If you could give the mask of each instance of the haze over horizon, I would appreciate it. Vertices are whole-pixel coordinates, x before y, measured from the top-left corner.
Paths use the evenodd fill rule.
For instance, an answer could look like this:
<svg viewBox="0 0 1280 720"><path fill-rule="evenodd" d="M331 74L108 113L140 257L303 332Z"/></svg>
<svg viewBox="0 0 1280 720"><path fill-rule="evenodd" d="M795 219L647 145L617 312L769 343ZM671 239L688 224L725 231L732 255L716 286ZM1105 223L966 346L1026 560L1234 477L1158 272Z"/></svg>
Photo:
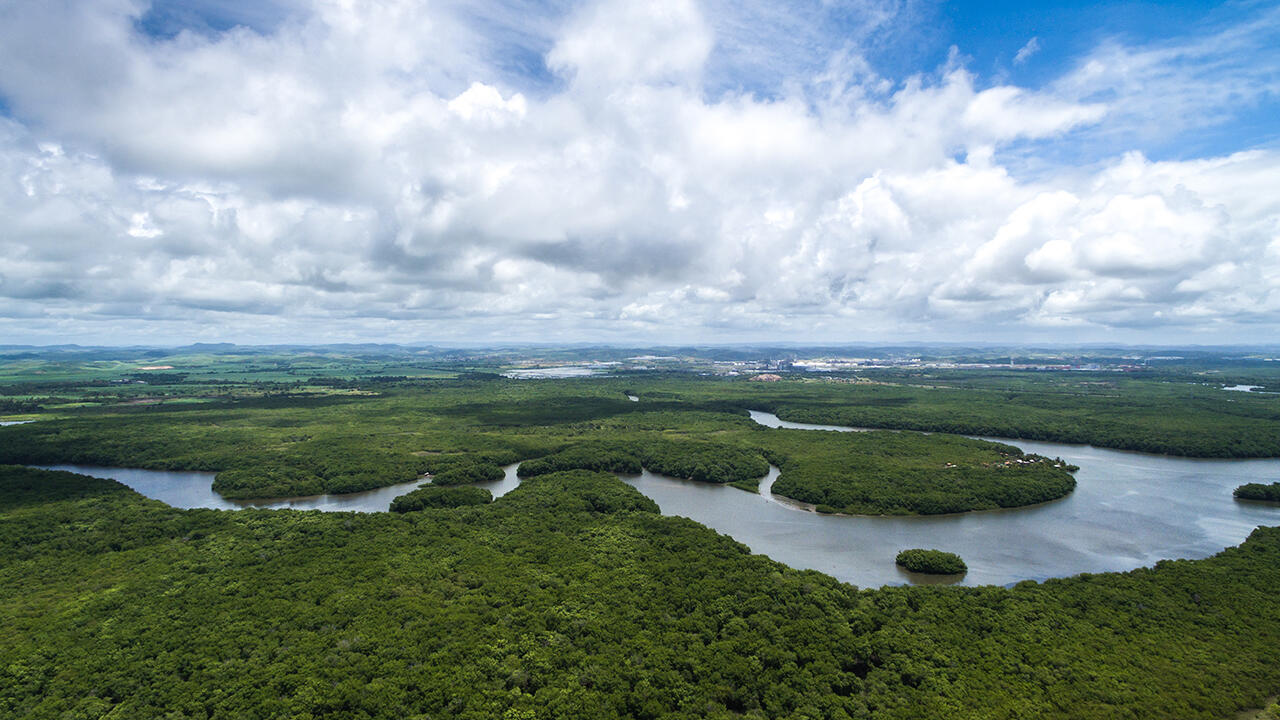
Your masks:
<svg viewBox="0 0 1280 720"><path fill-rule="evenodd" d="M785 3L663 0L648 3L487 0L481 2L124 0L94 2L13 0L0 13L0 344L166 345L227 340L244 344L358 342L473 344L580 341L619 344L960 341L1177 345L1268 343L1280 329L1280 7L1273 3L954 3L877 0Z"/></svg>

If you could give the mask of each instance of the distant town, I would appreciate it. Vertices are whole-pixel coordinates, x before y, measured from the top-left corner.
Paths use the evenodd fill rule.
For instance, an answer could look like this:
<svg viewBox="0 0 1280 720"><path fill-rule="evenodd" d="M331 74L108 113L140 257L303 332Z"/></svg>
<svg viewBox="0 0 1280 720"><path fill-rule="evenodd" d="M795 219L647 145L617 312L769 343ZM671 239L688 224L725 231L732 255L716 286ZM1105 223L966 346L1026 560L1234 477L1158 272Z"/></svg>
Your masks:
<svg viewBox="0 0 1280 720"><path fill-rule="evenodd" d="M516 361L507 374L513 377L568 377L620 372L656 371L693 371L728 377L769 373L823 373L844 375L873 370L1004 370L1038 372L1065 371L1111 373L1136 372L1170 364L1180 364L1188 358L1181 355L1135 355L1113 358L1019 357L1013 354L1005 359L960 360L913 356L882 355L872 356L806 355L724 360L692 354L688 355L638 355L617 360L567 361L557 364L548 362L546 358L527 358ZM1277 359L1267 357L1254 360L1272 362Z"/></svg>

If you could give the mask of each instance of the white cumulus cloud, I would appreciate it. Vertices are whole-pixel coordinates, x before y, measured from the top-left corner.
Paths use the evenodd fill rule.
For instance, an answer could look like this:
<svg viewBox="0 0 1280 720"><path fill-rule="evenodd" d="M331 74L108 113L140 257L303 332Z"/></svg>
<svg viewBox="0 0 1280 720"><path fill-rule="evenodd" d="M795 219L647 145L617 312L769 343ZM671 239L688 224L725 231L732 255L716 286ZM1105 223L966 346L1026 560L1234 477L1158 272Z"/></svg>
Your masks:
<svg viewBox="0 0 1280 720"><path fill-rule="evenodd" d="M879 76L849 47L770 95L706 82L721 46L751 66L758 38L741 36L721 10L687 0L593 3L566 9L545 40L545 78L524 87L498 64L484 34L469 23L486 8L410 2L318 2L300 7L277 27L153 38L138 31L142 2L54 3L17 0L0 9L0 93L12 113L0 125L0 332L10 340L375 339L516 340L857 339L1041 334L1062 339L1182 338L1211 329L1217 339L1245 338L1280 319L1280 154L1266 148L1192 160L1152 160L1137 151L1083 164L1043 164L1034 175L1015 171L1042 143L1131 122L1141 93L1131 79L1151 76L1156 51L1106 46L1061 82L1039 89L987 84L953 60L935 71L895 80ZM867 29L888 22L868 9ZM42 42L56 31L75 41Z"/></svg>

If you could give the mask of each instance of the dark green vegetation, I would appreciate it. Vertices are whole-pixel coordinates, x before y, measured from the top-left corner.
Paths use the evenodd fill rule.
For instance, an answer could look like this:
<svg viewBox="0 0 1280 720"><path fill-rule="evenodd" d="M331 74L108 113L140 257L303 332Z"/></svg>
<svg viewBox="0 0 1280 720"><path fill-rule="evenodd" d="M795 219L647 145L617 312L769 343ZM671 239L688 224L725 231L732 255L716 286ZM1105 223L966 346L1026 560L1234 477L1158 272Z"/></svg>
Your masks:
<svg viewBox="0 0 1280 720"><path fill-rule="evenodd" d="M143 498L113 481L18 468L0 468L0 717L259 718L734 718L1226 718L1239 709L1260 707L1280 683L1280 529L1259 529L1245 544L1208 560L1163 562L1150 569L996 588L915 587L860 591L815 572L790 570L686 519L660 517L650 501L612 476L582 471L540 475L492 504L398 514L177 510Z"/></svg>
<svg viewBox="0 0 1280 720"><path fill-rule="evenodd" d="M1036 375L989 372L979 375L972 373L882 371L861 382L839 382L837 378L807 378L773 383L664 381L642 396L698 401L716 400L776 413L782 419L795 422L898 429L1087 444L1116 449L1198 457L1280 457L1280 395L1232 392L1194 382L1169 382L1093 374Z"/></svg>
<svg viewBox="0 0 1280 720"><path fill-rule="evenodd" d="M571 469L579 469L628 474L637 474L643 470L639 454L633 447L592 442L587 442L538 458L522 462L517 471L519 477L524 478Z"/></svg>
<svg viewBox="0 0 1280 720"><path fill-rule="evenodd" d="M1280 393L1280 350L1185 349L1178 350L922 347L840 348L529 348L497 350L357 345L305 348L200 345L175 349L121 348L0 348L0 420L79 415L103 408L222 404L287 399L343 399L381 394L388 387L415 383L429 387L431 378L483 379L519 367L591 360L615 362L622 379L613 389L657 400L772 410L789 420L1094 444L1103 447L1202 457L1280 457L1280 395L1222 390L1227 385L1252 385ZM791 373L781 366L802 357L884 358L873 367L857 366L831 373ZM717 379L682 373L767 372L781 372L789 381L773 384ZM949 363L995 363L983 369L944 369L924 367L918 358ZM1014 359L1027 367L1078 367L1074 370L1018 370L1000 366ZM502 411L489 418L500 425Z"/></svg>
<svg viewBox="0 0 1280 720"><path fill-rule="evenodd" d="M1024 453L1015 447L952 436L923 436L913 433L836 433L801 430L775 430L771 455L783 472L772 486L772 492L818 506L820 511L859 514L935 514L1022 506L1059 498L1073 491L1076 482L1061 463Z"/></svg>
<svg viewBox="0 0 1280 720"><path fill-rule="evenodd" d="M390 511L400 513L410 512L432 508L448 508L487 504L493 501L492 493L487 489L472 487L445 487L425 486L395 498L391 503Z"/></svg>
<svg viewBox="0 0 1280 720"><path fill-rule="evenodd" d="M495 376L512 358L369 347L322 353L198 348L199 352L0 358L0 412L36 423L0 429L0 462L66 462L217 471L216 488L231 498L367 489L433 473L433 484L396 499L398 514L174 510L109 481L9 467L0 476L0 717L347 718L862 718L1226 718L1241 708L1257 708L1280 687L1280 529L1258 529L1245 544L1209 560L1161 562L1155 568L998 588L924 587L859 591L816 572L790 570L688 520L660 517L653 502L607 473L648 470L751 489L771 461L783 470L773 489L831 512L928 513L1021 505L1061 496L1075 486L1066 466L999 444L911 432L825 433L765 429L747 419L746 409L769 409L790 420L1026 437L1205 456L1280 455L1277 397L1221 391L1223 383L1279 386L1272 366L1223 369L1206 363L1126 374L939 371L897 368L770 383L641 372L613 379L514 382ZM498 501L467 483L501 477L501 466L519 461L523 483Z"/></svg>
<svg viewBox="0 0 1280 720"><path fill-rule="evenodd" d="M323 494L331 487L342 487L341 483L329 486L321 478L302 468L264 463L257 466L234 468L220 472L214 479L213 489L224 497L231 499L270 497L291 497ZM352 485L357 490L365 488Z"/></svg>
<svg viewBox="0 0 1280 720"><path fill-rule="evenodd" d="M963 573L967 571L967 567L960 556L953 553L930 549L908 549L898 553L895 559L896 564L911 572L946 575Z"/></svg>
<svg viewBox="0 0 1280 720"><path fill-rule="evenodd" d="M1280 501L1280 482L1274 482L1268 485L1259 483L1248 483L1237 487L1234 491L1234 497L1241 499L1272 501Z"/></svg>
<svg viewBox="0 0 1280 720"><path fill-rule="evenodd" d="M1008 446L950 436L909 433L819 433L766 429L748 419L746 409L757 402L749 397L730 402L715 396L750 391L759 383L689 380L649 381L641 386L644 402L628 402L622 390L637 386L636 380L523 381L463 378L383 382L375 395L250 398L196 405L130 405L91 409L0 430L0 462L31 464L75 463L148 468L216 471L214 490L232 499L357 491L415 479L431 472L434 486L459 485L502 478L501 466L521 460L522 476L572 469L636 472L642 467L662 474L754 490L771 460L783 470L773 492L840 511L854 513L939 513L1016 506L1061 497L1075 486L1066 468ZM678 397L671 389L679 389L693 397Z"/></svg>
<svg viewBox="0 0 1280 720"><path fill-rule="evenodd" d="M496 455L491 454L487 456L492 461L474 460L467 458L459 458L451 462L442 460L434 464L437 468L433 476L433 483L440 486L459 485L480 482L500 480L504 475L503 469L491 459ZM514 455L500 455L500 461L510 461L514 460Z"/></svg>
<svg viewBox="0 0 1280 720"><path fill-rule="evenodd" d="M759 453L725 444L691 441L675 441L663 439L645 442L626 442L610 444L584 443L553 454L522 463L518 470L519 477L528 477L568 469L583 469L633 474L645 469L670 476L711 483L733 483L757 480L768 472L768 463Z"/></svg>

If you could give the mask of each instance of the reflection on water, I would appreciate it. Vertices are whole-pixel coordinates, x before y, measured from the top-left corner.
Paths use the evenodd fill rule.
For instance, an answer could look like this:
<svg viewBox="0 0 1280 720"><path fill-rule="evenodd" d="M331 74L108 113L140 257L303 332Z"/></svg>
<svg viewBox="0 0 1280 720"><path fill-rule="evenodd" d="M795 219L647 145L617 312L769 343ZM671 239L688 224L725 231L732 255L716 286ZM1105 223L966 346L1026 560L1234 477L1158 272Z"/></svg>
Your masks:
<svg viewBox="0 0 1280 720"><path fill-rule="evenodd" d="M958 553L970 568L962 584L1006 584L1024 580L1136 568L1166 558L1202 558L1243 541L1257 525L1280 525L1280 508L1234 501L1231 490L1243 482L1272 482L1280 477L1280 460L1206 460L1150 455L1084 446L1014 440L1024 451L1064 459L1079 466L1076 491L1063 499L1027 508L927 517L838 517L806 512L773 497L758 498L732 488L702 487L720 495L693 500L692 483L662 478L645 479L642 487L667 513L685 515L738 539L753 549L792 566L817 569L864 587L905 581L893 561L898 551L913 547L935 548ZM752 413L753 419L777 420L767 413ZM762 492L773 483L771 477L761 483Z"/></svg>
<svg viewBox="0 0 1280 720"><path fill-rule="evenodd" d="M893 561L899 550L916 547L935 548L960 554L970 568L960 584L1008 584L1023 580L1132 569L1166 558L1203 558L1244 540L1256 525L1280 525L1280 505L1235 502L1231 491L1241 483L1280 480L1280 460L1196 460L1051 443L1014 441L1025 451L1064 459L1079 466L1077 490L1063 499L1027 508L929 517L820 516L769 492L779 472L772 467L755 494L733 488L670 478L647 472L622 479L656 501L664 514L685 516L734 538L756 551L793 567L816 569L860 586L955 581L905 573ZM257 507L384 512L394 497L414 489L419 481L359 493L249 502L226 501L211 490L212 473L170 472L62 465L50 467L118 480L141 493L177 507L243 508ZM515 465L509 465L502 480L479 484L499 497L519 485ZM766 413L751 414L765 424L778 420Z"/></svg>
<svg viewBox="0 0 1280 720"><path fill-rule="evenodd" d="M571 365L542 368L536 368L514 369L501 374L507 377L515 379L558 379L588 377L594 376L606 371L618 363L591 363L584 365Z"/></svg>
<svg viewBox="0 0 1280 720"><path fill-rule="evenodd" d="M393 499L424 485L425 478L360 492L271 499L227 500L211 488L215 473L184 471L164 471L63 464L36 466L52 470L65 470L95 477L114 479L144 495L178 508L242 509L257 508L338 511L383 512L388 510ZM504 479L475 484L491 491L498 498L519 484L515 473L518 463L504 467Z"/></svg>
<svg viewBox="0 0 1280 720"><path fill-rule="evenodd" d="M870 429L845 426L799 423L782 420L772 413L752 410L750 413L751 419L760 424L772 428L830 431L839 432L866 432Z"/></svg>
<svg viewBox="0 0 1280 720"><path fill-rule="evenodd" d="M506 494L519 485L519 480L516 474L519 463L515 463L504 467L503 466L504 476L501 480L474 483L474 486L490 490L495 499Z"/></svg>
<svg viewBox="0 0 1280 720"><path fill-rule="evenodd" d="M417 480L362 492L273 499L229 500L214 492L211 485L216 473L180 471L161 471L64 464L60 465L40 466L52 470L64 470L97 477L115 479L144 495L178 508L242 509L253 508L374 512L388 510L391 500L418 487L423 481Z"/></svg>

